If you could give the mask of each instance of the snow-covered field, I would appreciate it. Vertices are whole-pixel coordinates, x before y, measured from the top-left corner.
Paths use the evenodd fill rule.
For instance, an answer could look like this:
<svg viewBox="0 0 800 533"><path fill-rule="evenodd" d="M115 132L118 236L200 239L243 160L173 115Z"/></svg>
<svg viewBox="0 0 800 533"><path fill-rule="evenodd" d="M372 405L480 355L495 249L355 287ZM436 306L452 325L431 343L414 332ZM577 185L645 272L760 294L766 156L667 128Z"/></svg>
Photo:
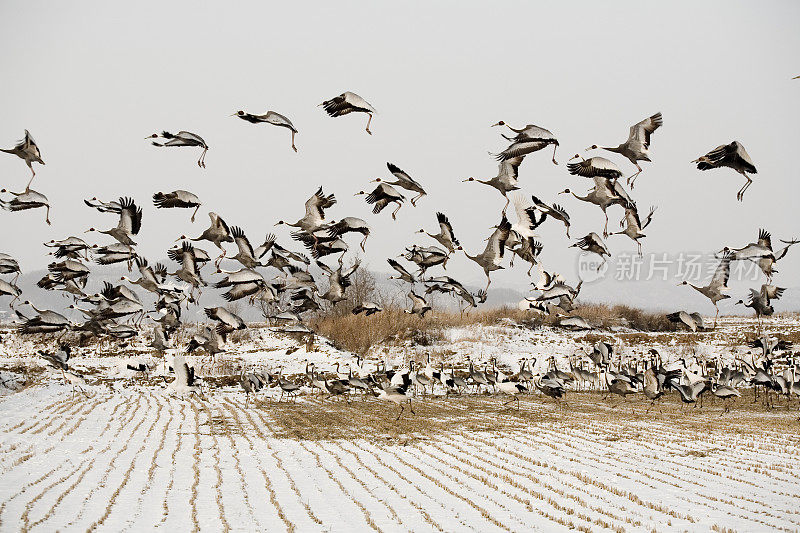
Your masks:
<svg viewBox="0 0 800 533"><path fill-rule="evenodd" d="M647 412L648 404L641 396L624 403L595 392L569 393L564 407L536 393L523 396L519 412L496 395L415 398L414 411L395 422L397 406L373 400L329 400L307 391L295 402L278 402L275 388L261 394L256 405L244 406L244 393L236 387L205 387L203 398L169 396L159 378L141 379L121 369L123 358L86 352L76 355L72 366L88 371L88 397L71 391L54 371L36 375L36 383L14 391L13 385L0 400L0 530L72 531L225 530L368 531L553 531L573 529L584 531L724 531L800 530L800 425L796 401L768 410L753 402L748 390L727 414L719 401L696 408L683 406L673 398ZM483 361L495 355L512 365L522 355L570 355L585 334L526 330L510 325L452 330L440 342L424 348L393 345L376 350L376 357L399 360L430 353L461 365L466 354ZM243 360L251 368L284 364L300 371L304 358L324 367L353 359L319 339L313 346L266 329L225 355L229 362ZM13 383L12 367L41 365L30 342L5 335L2 378ZM706 350L732 352L730 339L751 329L752 323L730 318L703 342ZM655 335L652 343L606 332L600 336L619 339L622 352L653 344L669 354L679 352L682 342ZM772 323L780 333L797 332L796 318Z"/></svg>
<svg viewBox="0 0 800 533"><path fill-rule="evenodd" d="M28 388L1 401L0 524L1 530L68 530L143 531L161 527L174 530L425 531L617 530L624 531L678 530L705 531L715 527L739 530L800 529L800 475L797 412L721 414L720 408L684 413L676 406L667 406L665 413L644 414L644 404L615 413L596 396L573 399L563 411L540 398L523 399L521 412L501 407L496 397L418 401L415 416L394 423L394 409L374 402L342 402L305 398L296 404L268 402L244 409L242 393L214 393L207 401L174 399L152 389L136 389L71 398L67 387L51 385Z"/></svg>

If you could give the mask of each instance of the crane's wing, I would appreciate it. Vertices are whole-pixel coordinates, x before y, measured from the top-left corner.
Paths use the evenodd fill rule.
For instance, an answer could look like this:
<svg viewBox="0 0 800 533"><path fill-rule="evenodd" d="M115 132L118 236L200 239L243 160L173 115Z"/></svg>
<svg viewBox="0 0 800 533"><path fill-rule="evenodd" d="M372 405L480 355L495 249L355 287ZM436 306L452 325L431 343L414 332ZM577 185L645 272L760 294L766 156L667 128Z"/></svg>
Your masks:
<svg viewBox="0 0 800 533"><path fill-rule="evenodd" d="M392 268L396 271L403 276L407 276L413 279L413 277L400 263L395 260L390 258L386 260Z"/></svg>
<svg viewBox="0 0 800 533"><path fill-rule="evenodd" d="M395 165L391 163L387 162L387 166L390 172L401 182L406 182L419 186L421 185L413 179L404 171Z"/></svg>
<svg viewBox="0 0 800 533"><path fill-rule="evenodd" d="M461 245L458 240L455 236L452 226L447 216L440 212L437 212L436 214L440 229L443 234L448 236L453 243L457 246Z"/></svg>
<svg viewBox="0 0 800 533"><path fill-rule="evenodd" d="M725 253L722 258L712 278L711 285L727 289L727 285L730 275L730 264L732 257L732 253Z"/></svg>
<svg viewBox="0 0 800 533"><path fill-rule="evenodd" d="M637 123L630 128L629 141L634 140L642 142L644 145L649 146L650 142L650 135L663 124L662 116L660 112L659 112Z"/></svg>
<svg viewBox="0 0 800 533"><path fill-rule="evenodd" d="M511 228L511 225L504 214L500 224L495 230L489 238L488 244L485 249L484 254L493 258L495 262L504 257L505 244L509 237Z"/></svg>
<svg viewBox="0 0 800 533"><path fill-rule="evenodd" d="M254 251L251 244L241 228L237 226L231 227L231 234L241 253L247 254L251 257L255 257Z"/></svg>
<svg viewBox="0 0 800 533"><path fill-rule="evenodd" d="M324 209L331 207L336 203L335 195L331 194L326 196L324 195L322 187L320 186L316 193L305 202L306 215L318 216L320 219L324 219Z"/></svg>
<svg viewBox="0 0 800 533"><path fill-rule="evenodd" d="M772 250L771 235L768 231L764 229L760 229L758 237L758 244Z"/></svg>

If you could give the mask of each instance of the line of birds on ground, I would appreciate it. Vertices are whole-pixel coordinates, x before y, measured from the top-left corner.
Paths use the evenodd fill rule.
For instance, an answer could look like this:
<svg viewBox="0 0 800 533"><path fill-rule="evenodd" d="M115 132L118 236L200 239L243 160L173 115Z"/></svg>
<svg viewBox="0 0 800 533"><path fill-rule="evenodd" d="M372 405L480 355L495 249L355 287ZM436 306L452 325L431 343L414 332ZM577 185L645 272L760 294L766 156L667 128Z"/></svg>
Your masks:
<svg viewBox="0 0 800 533"><path fill-rule="evenodd" d="M666 366L660 353L652 348L640 356L620 356L615 359L614 344L600 340L589 349L580 349L569 359L569 370L559 370L554 356L547 358L545 369L536 369L537 357L520 359L517 373L510 375L497 367L497 361L494 357L480 370L469 357L467 370L457 373L451 362L448 374L442 361L436 369L428 354L425 366L416 367L413 360L404 368L388 369L385 362L376 362L374 371L367 372L365 362L357 355L345 373L337 362L334 372L324 375L318 372L315 364L306 360L305 373L294 381L283 376L283 366L274 371L261 369L249 372L242 366L239 383L246 396L245 407L250 403L250 398L266 388L277 387L281 389L280 402L286 397L294 401L304 386L334 398L343 398L349 403L353 395L358 394L365 400L370 397L397 404L400 408L397 419L401 417L407 404L413 415L412 398L419 395L435 394L437 386L446 396L468 393L492 392L509 398L502 406L515 402L519 410L519 397L535 390L556 400L561 408L569 390L603 390L624 399L641 392L650 403L646 413L670 391L675 391L683 403L702 405L704 394L709 393L725 401L725 411L730 410L729 402L741 396L740 388L747 385L754 389L754 402L758 401L758 387L763 390L763 404L773 406L774 399L771 392L785 397L788 403L793 395L800 396L800 378L797 371L796 354L790 354L793 343L764 334L750 342L748 346L762 350L758 360L752 351L750 363L738 356L731 365L723 365L721 358L701 362L695 354L691 366L683 356ZM69 368L71 346L63 343L55 354L41 350L39 354L71 384L74 397L76 389L88 397L85 378ZM201 396L201 387L194 368L187 364L182 354L177 353L172 367L177 378L168 384L168 389L181 394L193 393ZM773 372L777 352L784 352L788 364L782 373ZM127 364L127 370L148 373L150 369L145 363ZM596 371L587 370L593 364Z"/></svg>
<svg viewBox="0 0 800 533"><path fill-rule="evenodd" d="M345 266L344 258L350 247L343 237L351 232L363 236L359 245L363 252L371 230L365 219L349 216L336 220L326 219L326 210L336 205L336 197L320 188L305 202L305 215L295 222L277 221L296 230L290 236L304 246L306 254L282 247L271 233L259 247L254 247L240 227L230 226L217 214L209 211L210 226L194 239L182 234L166 255L179 266L172 273L161 263L152 265L135 250L144 212L131 197L106 202L95 198L84 200L87 206L118 217L117 225L106 230L88 229L109 236L116 242L105 245L90 244L76 235L44 243L58 260L48 264L49 273L38 282L40 289L61 291L73 297L71 308L86 317L84 323L75 323L56 311L41 309L26 301L36 314L30 317L16 308L22 334L80 333L81 343L90 338L122 340L136 336L143 317L157 315L151 347L163 351L181 323L182 308L197 302L202 289L208 285L200 270L213 259L193 242L210 242L221 251L214 261L215 272L223 277L213 287L226 290L222 296L228 302L244 300L273 309L272 319L303 329L302 316L346 300L346 291L360 265L357 259ZM432 308L426 297L435 292L458 298L462 311L486 302L492 272L500 269L507 250L521 260L538 269L538 278L532 284L539 294L521 301L519 307L547 315L563 316L559 325L576 329L592 328L582 317L572 314L581 285L569 286L561 275L545 271L539 258L544 247L535 231L548 217L563 224L569 239L570 217L564 208L532 196L530 200L518 193L519 168L525 157L553 145L553 164L559 141L549 130L532 124L518 129L500 121L493 126L509 128L514 135L502 135L511 144L495 156L499 164L497 176L487 180L468 178L497 189L507 200L482 252L464 255L482 268L488 280L485 288L475 294L454 278L445 275L425 277L433 266L445 269L448 261L462 247L446 214L437 212L438 233L421 230L442 246L410 245L400 256L417 267L415 273L394 258L387 259L398 280L409 284L410 307L404 311L424 317ZM600 206L605 218L603 237L608 237L608 207L619 204L624 210L620 232L635 241L641 254L642 231L653 221L654 207L642 221L635 202L621 183L622 170L608 158L575 156L567 168L570 174L593 180L594 186L584 197L565 189L577 199ZM771 301L781 296L783 289L770 284L775 265L798 240L782 241L786 246L773 252L769 233L761 230L758 241L739 248L723 248L719 265L708 286L691 286L712 301L719 315L718 301L725 298L732 260L755 261L768 278L760 291L751 290L748 302L759 318L772 313ZM407 198L397 188L413 193L412 207L427 194L422 185L395 164L386 163L391 179L376 178L377 186L372 191L359 191L377 214L394 204L393 220ZM247 327L242 318L223 307L209 307L204 310L214 325L207 325L187 344L187 353L200 349L212 356L223 351L229 333ZM660 112L631 126L627 141L615 147L590 146L587 150L601 149L620 154L636 166L637 172L627 178L631 189L642 170L639 161L649 161L650 136L664 123ZM85 293L90 270L80 259L88 260L90 251L98 265L126 263L130 272L135 264L140 274L138 280L124 276L120 279L155 295L155 308L146 312L139 295L127 285L105 282L98 294ZM27 130L22 141L8 152L22 158L33 172L25 190L0 205L11 212L45 206L49 225L49 203L43 195L29 188L35 176L32 163L44 164L38 147ZM756 170L742 145L736 141L715 149L695 161L700 170L729 166L748 179L737 196L740 201ZM355 112L368 114L367 133L375 108L353 92L346 92L321 104L333 118ZM165 131L148 137L158 147L195 146L203 149L197 164L204 168L208 146L199 135L183 131L173 134ZM155 208L193 208L191 222L202 204L194 193L180 190L153 194ZM12 296L11 305L20 299L21 290L14 284L20 273L18 262L9 254L0 254L0 274L15 275L11 282L0 279L0 296ZM233 115L251 123L266 123L290 129L293 149L296 129L287 117L271 111L259 116L239 111ZM598 254L604 263L611 254L599 234L591 232L570 246ZM694 330L705 327L699 315L680 311L668 316ZM351 310L368 316L383 310L377 303L365 301ZM328 288L323 292L310 269L312 261L328 279ZM279 274L269 282L257 268L275 268ZM241 266L238 270L223 270L220 263L229 258ZM505 215L512 202L517 216L513 224ZM338 254L338 264L332 267L320 260ZM225 243L234 243L238 253L228 258ZM424 295L415 292L419 282L425 287Z"/></svg>

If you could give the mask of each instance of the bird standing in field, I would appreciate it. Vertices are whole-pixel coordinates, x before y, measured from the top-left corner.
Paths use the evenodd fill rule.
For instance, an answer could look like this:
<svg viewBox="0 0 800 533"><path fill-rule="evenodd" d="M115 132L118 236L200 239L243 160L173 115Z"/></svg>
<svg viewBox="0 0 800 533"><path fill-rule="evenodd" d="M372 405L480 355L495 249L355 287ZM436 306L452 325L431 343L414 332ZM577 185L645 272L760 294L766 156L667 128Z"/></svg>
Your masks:
<svg viewBox="0 0 800 533"><path fill-rule="evenodd" d="M381 182L400 187L410 191L418 193L419 194L410 200L413 206L416 206L416 201L427 194L420 184L412 178L405 172L395 165L387 162L387 166L390 172L395 176L396 180L392 181L381 180L381 178L377 178L372 182Z"/></svg>
<svg viewBox="0 0 800 533"><path fill-rule="evenodd" d="M601 149L621 154L633 163L637 168L637 172L629 177L627 180L628 185L633 189L635 180L643 170L638 163L638 161L651 161L649 157L650 135L663 124L662 114L659 112L631 126L628 139L623 143L616 147L603 147L596 145L591 146L586 150Z"/></svg>
<svg viewBox="0 0 800 533"><path fill-rule="evenodd" d="M153 200L155 207L160 209L167 208L195 208L191 217L191 222L195 222L195 216L201 204L200 200L197 196L190 192L182 190L177 190L169 193L156 192L153 196Z"/></svg>
<svg viewBox="0 0 800 533"><path fill-rule="evenodd" d="M205 164L204 159L209 147L205 141L198 135L187 131L180 131L176 134L172 134L166 131L162 131L161 135L154 133L144 139L151 139L160 138L166 139L166 142L158 142L152 141L153 146L164 147L193 146L201 147L203 150L200 157L197 162L200 167L205 168Z"/></svg>
<svg viewBox="0 0 800 533"><path fill-rule="evenodd" d="M752 160L742 144L735 140L729 144L719 146L705 155L691 162L696 163L699 170L707 170L716 168L727 167L731 168L745 177L747 181L737 193L737 200L742 201L745 192L753 181L746 173L754 174L758 172Z"/></svg>
<svg viewBox="0 0 800 533"><path fill-rule="evenodd" d="M329 100L324 101L321 105L328 114L332 117L337 117L354 112L360 112L367 113L369 117L366 126L366 133L373 135L369 128L373 115L376 111L375 108L358 95L350 91L346 91L340 95Z"/></svg>
<svg viewBox="0 0 800 533"><path fill-rule="evenodd" d="M401 407L400 411L395 421L399 420L404 410L406 402L410 409L412 414L415 414L411 402L411 398L410 389L411 381L407 372L402 374L403 379L402 383L398 385L389 384L384 386L377 396L379 400L389 401L396 404Z"/></svg>
<svg viewBox="0 0 800 533"><path fill-rule="evenodd" d="M25 130L25 135L23 140L19 142L14 148L8 149L0 149L3 152L15 155L24 160L27 165L32 171L32 175L26 187L26 192L28 191L35 176L35 172L32 166L34 162L44 165L45 164L41 158L40 150L28 130Z"/></svg>
<svg viewBox="0 0 800 533"><path fill-rule="evenodd" d="M255 115L239 110L231 116L236 116L246 121L254 124L263 123L271 124L289 129L291 132L291 148L297 153L297 149L295 145L295 136L298 132L298 131L287 117L274 111L267 111L267 113L260 115Z"/></svg>

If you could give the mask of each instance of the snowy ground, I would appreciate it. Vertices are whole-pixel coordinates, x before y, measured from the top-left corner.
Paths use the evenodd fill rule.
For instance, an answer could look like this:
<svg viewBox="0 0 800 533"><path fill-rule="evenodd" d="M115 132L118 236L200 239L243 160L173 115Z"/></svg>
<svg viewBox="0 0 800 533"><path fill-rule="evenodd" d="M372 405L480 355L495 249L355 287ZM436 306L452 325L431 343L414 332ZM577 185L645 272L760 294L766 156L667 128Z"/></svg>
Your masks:
<svg viewBox="0 0 800 533"><path fill-rule="evenodd" d="M87 372L88 396L73 394L54 371L25 374L40 363L33 342L5 333L0 377L6 384L0 403L0 530L74 531L217 530L377 531L552 531L574 529L585 531L723 531L800 530L800 427L796 402L778 401L772 410L753 402L748 390L727 414L719 401L698 408L684 407L672 397L647 412L648 404L641 396L624 403L592 392L568 394L565 407L537 393L523 396L519 412L499 396L473 395L414 399L414 410L395 423L397 406L375 400L343 402L304 392L297 402L278 402L275 388L245 409L243 393L238 388L205 386L203 398L182 399L165 394L163 380L139 378L121 368L132 357L150 357L138 343L127 347L125 357L80 350L72 365ZM520 356L569 356L588 334L498 326L454 329L429 347L410 347L401 343L378 348L373 356L399 362L428 354L462 366L467 354L480 361L496 356L513 368ZM328 370L353 358L318 339L312 344L265 328L243 344L232 346L212 374L247 363L248 368L283 365L295 373L307 358ZM643 334L621 331L591 333L618 343L620 353L636 353L653 344L671 357L684 353L685 334ZM745 353L739 341L755 327L749 320L725 319L719 331L699 337L702 355ZM770 330L787 336L798 332L797 318L773 319Z"/></svg>
<svg viewBox="0 0 800 533"><path fill-rule="evenodd" d="M74 396L62 384L29 388L0 401L0 470L0 529L5 530L64 530L143 531L162 527L174 530L425 531L613 530L618 531L684 530L699 531L725 527L737 530L800 529L800 471L796 411L722 413L721 406L683 411L673 403L646 414L643 401L612 409L594 393L577 394L563 410L539 397L524 398L521 411L502 407L497 397L478 397L417 401L417 415L395 423L393 406L356 400L349 404L306 396L295 404L266 401L244 409L240 392L216 392L205 400L181 400L147 388L110 393L94 386L91 397Z"/></svg>

